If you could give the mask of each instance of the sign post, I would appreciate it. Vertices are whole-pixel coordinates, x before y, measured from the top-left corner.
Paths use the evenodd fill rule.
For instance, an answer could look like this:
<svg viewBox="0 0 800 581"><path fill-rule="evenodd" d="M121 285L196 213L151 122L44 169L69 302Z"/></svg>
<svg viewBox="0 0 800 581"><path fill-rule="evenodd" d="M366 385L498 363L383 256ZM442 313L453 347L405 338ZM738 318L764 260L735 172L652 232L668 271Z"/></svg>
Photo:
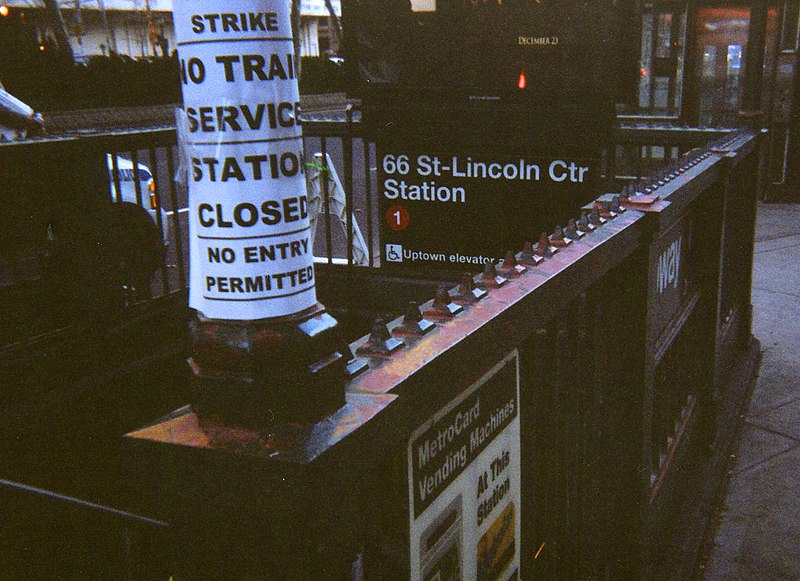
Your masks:
<svg viewBox="0 0 800 581"><path fill-rule="evenodd" d="M197 311L190 362L196 379L192 404L199 414L237 423L258 424L274 420L320 417L344 404L343 388L331 379L344 379L347 346L339 339L335 321L316 300L314 271L299 110L299 93L288 0L241 0L224 4L175 0L174 14L185 115L181 144L189 164L190 306Z"/></svg>

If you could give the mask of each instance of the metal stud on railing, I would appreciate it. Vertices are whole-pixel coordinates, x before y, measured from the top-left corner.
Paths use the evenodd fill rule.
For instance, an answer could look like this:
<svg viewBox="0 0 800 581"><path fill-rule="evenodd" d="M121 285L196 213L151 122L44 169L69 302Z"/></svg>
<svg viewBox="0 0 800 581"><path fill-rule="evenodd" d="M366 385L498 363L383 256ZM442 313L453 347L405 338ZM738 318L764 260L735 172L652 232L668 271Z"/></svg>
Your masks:
<svg viewBox="0 0 800 581"><path fill-rule="evenodd" d="M346 345L344 355L347 362L345 366L346 373L349 378L352 378L367 370L369 367L367 362L356 358L349 346Z"/></svg>
<svg viewBox="0 0 800 581"><path fill-rule="evenodd" d="M606 223L607 220L601 216L599 211L596 206L590 210L588 217L589 223L596 227L601 226Z"/></svg>
<svg viewBox="0 0 800 581"><path fill-rule="evenodd" d="M517 277L527 272L527 268L519 264L514 253L511 250L507 251L502 264L499 269L499 273L507 278Z"/></svg>
<svg viewBox="0 0 800 581"><path fill-rule="evenodd" d="M536 254L541 257L545 258L549 258L558 252L558 248L550 244L550 240L546 232L543 232L541 235L536 247Z"/></svg>
<svg viewBox="0 0 800 581"><path fill-rule="evenodd" d="M561 248L566 247L573 243L573 239L569 237L566 237L561 225L557 225L550 237L550 241L551 245L557 247Z"/></svg>
<svg viewBox="0 0 800 581"><path fill-rule="evenodd" d="M424 312L425 317L444 319L448 319L453 317L463 311L463 307L453 302L451 298L448 290L445 284L441 284L438 288L432 306Z"/></svg>
<svg viewBox="0 0 800 581"><path fill-rule="evenodd" d="M365 356L369 357L390 355L399 349L404 346L404 341L392 337L389 331L384 318L378 318L373 325L370 335L367 341L357 349L357 354L361 356Z"/></svg>
<svg viewBox="0 0 800 581"><path fill-rule="evenodd" d="M542 262L543 258L535 254L533 243L529 241L526 241L523 246L523 248L519 259L521 263L530 266L535 266Z"/></svg>
<svg viewBox="0 0 800 581"><path fill-rule="evenodd" d="M481 284L486 288L499 288L507 282L506 278L498 274L495 264L490 262L485 265L484 271L481 277Z"/></svg>
<svg viewBox="0 0 800 581"><path fill-rule="evenodd" d="M461 282L458 287L455 294L452 297L454 302L458 304L467 305L475 303L486 297L488 293L485 289L481 289L476 286L473 275L469 273L464 273Z"/></svg>
<svg viewBox="0 0 800 581"><path fill-rule="evenodd" d="M583 232L590 233L594 231L597 227L589 221L589 215L588 211L584 210L581 215L581 216L576 224L578 229Z"/></svg>
<svg viewBox="0 0 800 581"><path fill-rule="evenodd" d="M574 218L570 218L566 227L564 231L564 235L569 238L574 240L579 239L585 236L585 232L579 229L576 222Z"/></svg>
<svg viewBox="0 0 800 581"><path fill-rule="evenodd" d="M623 204L628 201L631 195L633 195L632 184L629 183L624 185L621 192L620 196L620 200Z"/></svg>
<svg viewBox="0 0 800 581"><path fill-rule="evenodd" d="M393 330L393 333L402 336L422 336L434 330L435 328L435 323L423 317L419 305L414 301L410 301L407 307L401 324Z"/></svg>
<svg viewBox="0 0 800 581"><path fill-rule="evenodd" d="M613 211L610 201L598 200L595 204L593 211L596 211L600 218L606 220L616 218L617 213ZM591 214L590 217L591 220Z"/></svg>

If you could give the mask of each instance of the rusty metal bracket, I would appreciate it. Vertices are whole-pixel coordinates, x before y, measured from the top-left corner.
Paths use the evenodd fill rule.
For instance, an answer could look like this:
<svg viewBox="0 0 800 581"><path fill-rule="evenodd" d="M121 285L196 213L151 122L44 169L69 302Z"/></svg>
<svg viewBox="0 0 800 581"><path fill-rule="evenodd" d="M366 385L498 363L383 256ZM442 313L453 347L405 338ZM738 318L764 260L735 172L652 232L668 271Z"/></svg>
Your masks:
<svg viewBox="0 0 800 581"><path fill-rule="evenodd" d="M514 278L526 273L528 268L519 264L514 253L509 250L505 256L502 264L499 269L499 273L507 278Z"/></svg>
<svg viewBox="0 0 800 581"><path fill-rule="evenodd" d="M474 276L470 273L464 273L461 282L457 288L455 293L452 298L455 303L465 305L476 303L486 297L488 293L485 289L478 288L475 283Z"/></svg>
<svg viewBox="0 0 800 581"><path fill-rule="evenodd" d="M506 283L508 279L499 275L494 263L490 262L485 265L484 271L481 277L481 285L484 288L500 288Z"/></svg>
<svg viewBox="0 0 800 581"><path fill-rule="evenodd" d="M561 225L557 225L553 233L550 237L550 241L551 245L556 247L563 248L568 246L573 243L573 239L566 236L563 229Z"/></svg>
<svg viewBox="0 0 800 581"><path fill-rule="evenodd" d="M533 243L527 240L524 244L523 249L520 256L520 263L530 266L536 266L544 260L541 256L538 256L535 252Z"/></svg>
<svg viewBox="0 0 800 581"><path fill-rule="evenodd" d="M384 318L378 318L373 325L370 335L367 341L357 349L357 354L361 356L372 357L384 357L392 354L405 345L404 341L392 338L387 326Z"/></svg>
<svg viewBox="0 0 800 581"><path fill-rule="evenodd" d="M397 335L405 336L420 337L434 330L436 326L433 322L423 317L418 303L414 301L410 301L407 307L401 324L394 328L392 332Z"/></svg>
<svg viewBox="0 0 800 581"><path fill-rule="evenodd" d="M458 314L463 311L463 306L457 304L452 301L448 290L445 284L442 284L438 287L436 295L430 308L425 311L425 316L436 319L449 319L454 317Z"/></svg>

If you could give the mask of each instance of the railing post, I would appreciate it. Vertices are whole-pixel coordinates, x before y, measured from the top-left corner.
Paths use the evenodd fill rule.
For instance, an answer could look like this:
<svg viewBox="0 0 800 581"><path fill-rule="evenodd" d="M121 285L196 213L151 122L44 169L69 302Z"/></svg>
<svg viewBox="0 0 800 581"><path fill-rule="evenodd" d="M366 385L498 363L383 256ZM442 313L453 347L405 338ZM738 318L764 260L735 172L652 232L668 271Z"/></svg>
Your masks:
<svg viewBox="0 0 800 581"><path fill-rule="evenodd" d="M241 0L237 9L216 14L210 3L203 13L194 2L177 2L174 10L186 129L179 134L189 164L190 226L190 306L198 312L192 326L191 366L194 376L192 406L199 415L232 424L258 426L280 421L320 419L343 405L347 346L340 339L336 322L316 299L312 241L310 233L297 82L288 2L269 0Z"/></svg>
<svg viewBox="0 0 800 581"><path fill-rule="evenodd" d="M162 481L161 500L170 525L176 579L360 579L363 522L355 496L362 491L369 454L336 444L354 433L395 398L345 396L344 381L355 372L349 345L340 338L337 323L317 301L301 136L288 0L238 0L226 3L222 14L219 3L175 0L174 13L187 123L182 145L189 163L190 306L197 310L192 332L190 365L193 373L191 405L127 436L135 462L157 470Z"/></svg>

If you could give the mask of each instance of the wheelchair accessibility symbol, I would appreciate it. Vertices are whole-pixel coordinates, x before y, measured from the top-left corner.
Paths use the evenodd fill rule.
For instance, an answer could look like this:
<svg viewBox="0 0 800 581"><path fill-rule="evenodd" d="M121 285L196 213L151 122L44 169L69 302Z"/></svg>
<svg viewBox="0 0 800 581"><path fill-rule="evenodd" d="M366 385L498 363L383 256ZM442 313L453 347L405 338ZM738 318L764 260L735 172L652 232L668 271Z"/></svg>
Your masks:
<svg viewBox="0 0 800 581"><path fill-rule="evenodd" d="M386 259L390 262L403 262L403 246L398 244L386 244L385 250L386 254Z"/></svg>

